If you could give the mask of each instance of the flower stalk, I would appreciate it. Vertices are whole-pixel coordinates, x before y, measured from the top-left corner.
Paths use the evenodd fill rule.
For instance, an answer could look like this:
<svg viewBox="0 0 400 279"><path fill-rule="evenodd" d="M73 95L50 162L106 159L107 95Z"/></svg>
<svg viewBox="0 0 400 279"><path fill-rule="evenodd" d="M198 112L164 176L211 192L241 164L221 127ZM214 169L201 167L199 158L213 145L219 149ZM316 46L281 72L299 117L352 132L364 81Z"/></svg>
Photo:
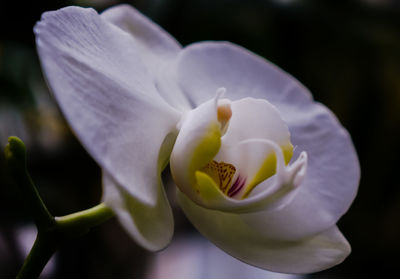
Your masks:
<svg viewBox="0 0 400 279"><path fill-rule="evenodd" d="M8 143L5 148L5 156L8 168L14 180L19 187L36 225L39 231L43 230L45 231L54 226L55 222L54 218L47 209L36 188L27 170L26 161L26 148L22 140L16 137L9 137Z"/></svg>
<svg viewBox="0 0 400 279"><path fill-rule="evenodd" d="M109 219L114 216L113 211L103 203L102 203L91 208L60 217L55 217L56 223L55 228L56 226L57 231L67 233L72 236L73 235L80 236L78 235L86 234L91 228L99 225L103 223Z"/></svg>
<svg viewBox="0 0 400 279"><path fill-rule="evenodd" d="M34 278L38 278L45 266L52 256L64 242L76 237L82 236L90 231L90 229L103 223L114 216L114 212L103 203L102 203L91 208L60 217L54 217L48 210L43 201L28 172L26 165L26 148L22 140L16 137L10 137L9 142L5 149L5 156L8 168L14 180L20 189L36 225L38 232L36 239L32 248L17 276L16 279Z"/></svg>
<svg viewBox="0 0 400 279"><path fill-rule="evenodd" d="M49 260L52 256L57 250L59 246L58 244L60 240L56 236L53 231L46 232L40 231L38 234L31 250L24 262L16 278L17 279L34 278L38 278Z"/></svg>

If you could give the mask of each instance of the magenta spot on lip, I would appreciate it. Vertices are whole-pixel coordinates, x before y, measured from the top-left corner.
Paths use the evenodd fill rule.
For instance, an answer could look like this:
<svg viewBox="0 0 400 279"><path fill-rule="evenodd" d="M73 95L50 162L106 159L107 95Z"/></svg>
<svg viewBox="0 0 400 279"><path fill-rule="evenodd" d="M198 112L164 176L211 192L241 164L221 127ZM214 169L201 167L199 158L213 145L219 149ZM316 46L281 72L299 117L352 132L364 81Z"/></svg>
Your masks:
<svg viewBox="0 0 400 279"><path fill-rule="evenodd" d="M233 197L235 195L242 189L245 184L246 180L246 178L242 178L239 174L237 178L227 193L229 197Z"/></svg>

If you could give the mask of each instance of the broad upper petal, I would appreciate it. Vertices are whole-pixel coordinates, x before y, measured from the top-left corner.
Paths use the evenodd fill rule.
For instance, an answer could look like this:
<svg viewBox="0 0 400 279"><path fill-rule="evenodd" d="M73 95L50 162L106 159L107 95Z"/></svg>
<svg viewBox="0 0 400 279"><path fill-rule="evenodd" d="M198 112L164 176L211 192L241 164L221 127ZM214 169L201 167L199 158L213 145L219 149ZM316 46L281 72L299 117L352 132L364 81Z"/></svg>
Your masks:
<svg viewBox="0 0 400 279"><path fill-rule="evenodd" d="M178 199L185 214L200 232L220 248L231 255L249 264L265 269L278 272L291 273L307 273L316 272L333 266L343 261L351 251L350 247L348 243L335 225L322 232L294 241L288 241L274 236L270 236L269 231L268 217L260 214L254 218L253 214L238 214L226 213L219 211L207 209L199 206L194 203L182 193L178 191ZM292 229L296 229L296 224L292 224ZM287 220L281 220L282 224ZM298 219L298 224L302 221Z"/></svg>
<svg viewBox="0 0 400 279"><path fill-rule="evenodd" d="M159 152L165 137L174 130L180 115L162 99L155 85L153 77L141 60L139 52L131 35L102 19L94 10L75 7L68 7L57 11L45 13L35 27L37 47L45 76L66 118L79 139L101 167L128 193L145 204L156 206L158 193L158 166Z"/></svg>
<svg viewBox="0 0 400 279"><path fill-rule="evenodd" d="M297 239L318 233L332 227L347 210L355 197L357 191L360 175L359 165L356 153L350 137L332 113L324 106L313 101L310 93L295 79L274 65L262 58L242 48L230 43L220 42L205 42L191 45L183 49L176 63L176 69L178 81L182 89L195 104L199 104L211 97L216 88L223 87L227 89L226 97L235 100L246 97L265 98L279 110L283 119L287 123L291 136L291 141L295 148L293 158L297 158L300 152L305 151L308 155L308 169L307 174L296 196L291 203L277 212L270 212L269 218L270 230L277 236L284 236L289 240ZM305 216L309 216L302 225L293 229L290 225ZM285 227L281 223L281 219L287 220Z"/></svg>
<svg viewBox="0 0 400 279"><path fill-rule="evenodd" d="M276 106L276 103L305 104L312 101L312 96L298 81L277 67L277 66L241 47L228 42L199 42L188 46L183 49L176 61L176 68L178 81L185 92L196 106L211 98L215 88L225 87L227 91L226 98L233 100L241 99L245 97L262 98L266 99ZM302 91L298 94L292 94L292 92L288 92L292 86L301 87Z"/></svg>
<svg viewBox="0 0 400 279"><path fill-rule="evenodd" d="M100 14L101 18L117 26L130 34L145 52L146 55L160 56L168 60L175 57L181 48L180 44L168 33L166 32L159 26L131 6L126 4L122 4L109 8Z"/></svg>
<svg viewBox="0 0 400 279"><path fill-rule="evenodd" d="M139 51L141 60L156 78L155 79L156 86L159 92L167 102L175 108L186 109L191 108L187 99L174 81L171 68L173 65L172 61L175 59L181 49L180 44L169 34L130 5L122 4L108 9L101 13L100 17L125 31L131 35L135 43L135 47Z"/></svg>

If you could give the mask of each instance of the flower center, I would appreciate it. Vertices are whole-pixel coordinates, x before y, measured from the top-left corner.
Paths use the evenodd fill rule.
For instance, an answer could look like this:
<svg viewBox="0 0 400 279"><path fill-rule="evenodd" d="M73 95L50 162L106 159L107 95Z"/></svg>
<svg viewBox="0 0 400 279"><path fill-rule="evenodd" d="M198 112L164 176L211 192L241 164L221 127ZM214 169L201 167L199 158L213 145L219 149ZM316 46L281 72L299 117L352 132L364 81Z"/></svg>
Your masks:
<svg viewBox="0 0 400 279"><path fill-rule="evenodd" d="M218 162L213 160L204 167L202 171L209 175L216 183L219 187L221 191L225 194L230 197L234 197L244 186L246 182L246 178L239 175L237 177L233 183L232 182L234 176L237 169L231 164L223 162Z"/></svg>

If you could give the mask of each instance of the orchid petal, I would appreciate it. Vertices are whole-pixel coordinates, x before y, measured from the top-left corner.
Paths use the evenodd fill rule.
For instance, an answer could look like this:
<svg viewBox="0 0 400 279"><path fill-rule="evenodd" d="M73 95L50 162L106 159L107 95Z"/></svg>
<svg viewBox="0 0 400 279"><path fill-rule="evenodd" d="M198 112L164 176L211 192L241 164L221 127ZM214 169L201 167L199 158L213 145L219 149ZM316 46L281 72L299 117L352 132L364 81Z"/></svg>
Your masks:
<svg viewBox="0 0 400 279"><path fill-rule="evenodd" d="M217 117L217 113L218 95L217 97L186 113L179 124L180 130L171 154L170 163L171 173L175 182L180 189L193 199L200 203L204 202L204 194L210 195L197 187L196 179L196 172L208 164L218 152L221 142L221 127Z"/></svg>
<svg viewBox="0 0 400 279"><path fill-rule="evenodd" d="M132 6L126 4L122 4L109 8L99 15L105 20L119 27L132 35L143 50L147 52L147 55L161 56L160 57L168 60L174 57L180 51L181 47L179 43L168 33L164 31L161 27L156 24L139 12Z"/></svg>
<svg viewBox="0 0 400 279"><path fill-rule="evenodd" d="M183 93L170 76L174 72L170 69L173 65L172 60L174 60L181 49L180 44L169 34L130 5L122 4L108 9L101 13L101 18L120 28L131 35L135 43L135 47L140 54L141 61L154 76L157 89L164 99L173 107L183 109L187 109L191 106Z"/></svg>
<svg viewBox="0 0 400 279"><path fill-rule="evenodd" d="M251 138L262 138L269 139L283 146L290 145L290 135L287 124L283 120L279 112L271 103L264 99L244 98L236 101L232 101L231 104L232 116L229 122L229 126L222 140L224 144L229 145L240 142L240 141ZM230 92L229 91L225 94L229 96Z"/></svg>
<svg viewBox="0 0 400 279"><path fill-rule="evenodd" d="M120 223L137 243L143 247L151 251L155 251L163 249L171 241L174 229L174 225L172 211L165 193L160 180L158 190L157 201L155 206L150 206L143 203L128 193L124 188L120 186L107 174L103 172L103 201L114 210Z"/></svg>
<svg viewBox="0 0 400 279"><path fill-rule="evenodd" d="M148 205L126 191L125 188L118 185L114 179L103 170L103 202L112 208L121 224L132 237L140 244L148 250L155 251L162 249L169 244L173 234L174 226L172 211L165 192L161 178L161 173L168 163L169 158L175 139L176 135L172 133L165 138L160 151L157 168L158 179L157 182L157 199L155 205Z"/></svg>
<svg viewBox="0 0 400 279"><path fill-rule="evenodd" d="M159 194L159 153L164 140L168 134L173 133L180 114L166 103L160 96L147 69L143 64L135 47L135 42L128 33L102 19L94 10L75 7L68 7L57 11L45 13L35 27L38 51L47 80L66 118L79 139L88 151L109 176L132 197L149 206L156 206Z"/></svg>
<svg viewBox="0 0 400 279"><path fill-rule="evenodd" d="M200 236L192 234L188 236L185 235L173 240L167 249L163 250L152 258L149 264L149 274L145 278L152 279L163 279L167 278L182 279L223 279L221 278L237 279L306 279L306 276L290 274L276 273L254 267L244 263L228 255L214 245L210 242Z"/></svg>
<svg viewBox="0 0 400 279"><path fill-rule="evenodd" d="M233 101L247 96L257 98L265 98L279 110L290 131L292 144L296 147L293 157L297 158L302 150L308 153L308 172L295 198L281 210L268 213L269 231L277 236L284 237L288 240L294 240L318 233L332 227L347 210L355 197L357 191L360 175L359 165L355 150L347 131L343 128L333 114L324 106L313 101L310 93L295 79L261 57L257 56L242 48L229 43L206 42L193 44L183 49L176 63L176 69L178 81L182 89L195 104L199 104L210 98L214 88L223 87L227 88L227 97ZM302 224L293 229L298 220L302 220ZM285 227L281 224L285 220Z"/></svg>
<svg viewBox="0 0 400 279"><path fill-rule="evenodd" d="M228 42L198 42L184 48L177 59L176 67L178 82L184 91L196 106L213 97L213 89L221 87L225 87L228 93L226 97L232 100L237 100L246 97L250 97L262 99L266 99L275 106L279 103L284 103L296 105L306 104L312 101L312 96L298 81L286 73L270 62L241 47ZM301 91L296 94L286 91L294 86L301 87Z"/></svg>
<svg viewBox="0 0 400 279"><path fill-rule="evenodd" d="M268 217L263 218L263 212L248 214L235 214L212 210L201 207L194 203L186 196L182 193L178 191L178 200L186 215L200 232L220 248L231 255L249 264L272 271L288 273L307 273L316 272L330 267L343 261L346 256L350 253L350 246L335 225L318 234L294 241L288 241L284 239L270 237L269 232ZM257 214L257 224L250 218L253 214Z"/></svg>

